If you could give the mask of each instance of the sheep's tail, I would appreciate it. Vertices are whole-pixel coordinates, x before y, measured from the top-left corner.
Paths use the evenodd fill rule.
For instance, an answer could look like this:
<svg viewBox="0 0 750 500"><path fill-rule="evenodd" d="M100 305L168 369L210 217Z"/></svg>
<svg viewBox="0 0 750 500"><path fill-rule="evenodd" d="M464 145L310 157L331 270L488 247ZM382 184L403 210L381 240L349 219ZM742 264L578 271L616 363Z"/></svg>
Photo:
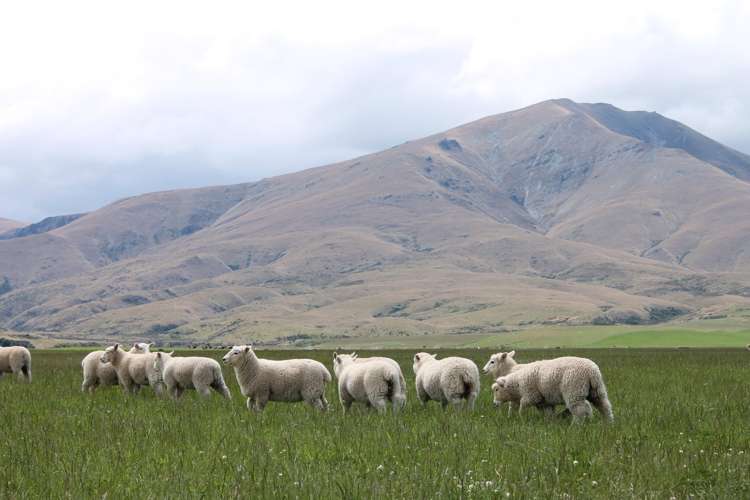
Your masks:
<svg viewBox="0 0 750 500"><path fill-rule="evenodd" d="M474 377L468 371L464 371L461 375L461 379L463 384L463 392L462 396L467 399L472 393L476 391L477 388L475 386L476 382Z"/></svg>
<svg viewBox="0 0 750 500"><path fill-rule="evenodd" d="M26 355L25 357L24 355L24 362L21 368L21 370L24 376L28 382L31 382L32 378L31 371L31 360L30 356Z"/></svg>
<svg viewBox="0 0 750 500"><path fill-rule="evenodd" d="M612 421L613 419L613 415L611 405L608 398L608 393L601 374L597 366L597 369L592 371L589 377L589 393L587 398L607 420Z"/></svg>
<svg viewBox="0 0 750 500"><path fill-rule="evenodd" d="M331 375L327 368L323 367L323 377L324 383L329 383L333 380L332 379Z"/></svg>

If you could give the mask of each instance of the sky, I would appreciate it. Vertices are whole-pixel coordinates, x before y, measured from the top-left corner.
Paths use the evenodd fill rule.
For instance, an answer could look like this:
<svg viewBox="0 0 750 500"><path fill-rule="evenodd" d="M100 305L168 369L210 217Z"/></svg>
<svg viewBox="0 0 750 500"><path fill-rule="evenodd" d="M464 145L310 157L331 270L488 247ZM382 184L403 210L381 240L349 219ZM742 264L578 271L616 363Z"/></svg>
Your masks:
<svg viewBox="0 0 750 500"><path fill-rule="evenodd" d="M93 210L123 197L153 191L250 181L355 157L490 115L564 96L580 102L608 102L624 109L658 111L744 153L750 153L750 2L594 1L562 2L382 1L250 2L159 2L45 1L28 0L4 4L0 18L0 217L33 222L48 216Z"/></svg>

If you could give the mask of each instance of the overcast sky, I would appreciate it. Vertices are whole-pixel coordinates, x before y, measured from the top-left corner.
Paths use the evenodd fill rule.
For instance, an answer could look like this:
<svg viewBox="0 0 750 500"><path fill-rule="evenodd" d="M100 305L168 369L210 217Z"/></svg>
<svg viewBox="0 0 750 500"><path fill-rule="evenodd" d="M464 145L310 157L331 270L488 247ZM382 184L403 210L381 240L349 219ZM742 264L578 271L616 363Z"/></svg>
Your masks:
<svg viewBox="0 0 750 500"><path fill-rule="evenodd" d="M248 181L344 159L378 150L482 117L560 96L586 102L608 102L622 108L659 111L743 152L750 152L750 7L747 2L655 2L651 1L589 2L386 2L299 2L132 2L25 1L6 3L0 16L0 216L32 222L51 215L92 210L122 197L157 190Z"/></svg>

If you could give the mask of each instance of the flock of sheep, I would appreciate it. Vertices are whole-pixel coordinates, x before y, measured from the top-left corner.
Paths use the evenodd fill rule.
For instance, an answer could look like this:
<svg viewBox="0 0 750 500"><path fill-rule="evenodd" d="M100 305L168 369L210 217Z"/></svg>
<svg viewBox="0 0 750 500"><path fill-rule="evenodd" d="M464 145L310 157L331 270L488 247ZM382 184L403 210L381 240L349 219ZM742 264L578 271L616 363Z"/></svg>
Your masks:
<svg viewBox="0 0 750 500"><path fill-rule="evenodd" d="M586 358L566 357L520 364L515 361L514 352L493 354L482 370L493 377L492 391L495 406L509 403L510 411L533 407L552 415L556 406L565 405L564 414L571 414L576 422L592 416L591 404L610 422L614 418L600 370L594 362ZM84 392L93 392L98 386L120 385L126 393L137 393L142 386L150 385L159 396L165 394L177 400L188 388L208 397L212 389L226 398L232 398L218 361L204 357L178 357L166 352L149 352L152 344L137 343L127 352L118 344L88 354L82 362ZM270 360L259 358L250 345L234 346L223 358L224 363L233 367L238 384L250 410L261 412L269 402L303 402L324 411L328 406L325 396L326 385L332 381L331 374L322 363L309 359ZM355 354L333 354L333 364L341 405L346 413L355 401L385 413L389 404L395 414L406 404L406 385L401 368L395 360L383 357L360 358ZM423 405L431 400L440 402L445 409L448 405L472 409L481 389L478 366L469 359L458 357L438 359L434 354L416 353L413 360L417 397ZM23 347L0 348L0 373L15 373L21 380L31 381L31 354Z"/></svg>

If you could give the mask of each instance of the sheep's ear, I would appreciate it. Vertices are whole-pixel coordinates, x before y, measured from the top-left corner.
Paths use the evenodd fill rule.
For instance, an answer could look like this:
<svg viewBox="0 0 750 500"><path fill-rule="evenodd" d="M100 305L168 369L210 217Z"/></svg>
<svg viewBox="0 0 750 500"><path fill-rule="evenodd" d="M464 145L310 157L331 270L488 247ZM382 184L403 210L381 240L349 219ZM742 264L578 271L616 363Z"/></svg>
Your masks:
<svg viewBox="0 0 750 500"><path fill-rule="evenodd" d="M250 346L245 346L244 352L247 353L250 351Z"/></svg>
<svg viewBox="0 0 750 500"><path fill-rule="evenodd" d="M355 352L351 352L353 353L351 355L352 359L356 359L358 356L359 355Z"/></svg>
<svg viewBox="0 0 750 500"><path fill-rule="evenodd" d="M493 384L491 388L493 391L497 389L499 386L497 382L493 383Z"/></svg>
<svg viewBox="0 0 750 500"><path fill-rule="evenodd" d="M433 353L432 356L433 358L437 358L437 354Z"/></svg>
<svg viewBox="0 0 750 500"><path fill-rule="evenodd" d="M162 354L161 352L157 352L156 355L157 358L161 359Z"/></svg>
<svg viewBox="0 0 750 500"><path fill-rule="evenodd" d="M513 358L515 355L515 351L512 351L508 353L508 357L511 358Z"/></svg>
<svg viewBox="0 0 750 500"><path fill-rule="evenodd" d="M333 354L333 358L334 362L338 362L339 360L338 361L338 356L339 356L337 352L334 352Z"/></svg>
<svg viewBox="0 0 750 500"><path fill-rule="evenodd" d="M500 360L505 360L508 355L508 353L502 352L500 356Z"/></svg>
<svg viewBox="0 0 750 500"><path fill-rule="evenodd" d="M419 354L416 354L414 357L414 361L419 361L420 359Z"/></svg>
<svg viewBox="0 0 750 500"><path fill-rule="evenodd" d="M154 343L152 342L148 344L149 349L150 347L154 346Z"/></svg>
<svg viewBox="0 0 750 500"><path fill-rule="evenodd" d="M116 343L115 345L114 343L113 350L117 350L119 347L119 343Z"/></svg>
<svg viewBox="0 0 750 500"><path fill-rule="evenodd" d="M504 377L500 377L502 378L497 379L496 384L500 387L506 387L507 382L505 378Z"/></svg>
<svg viewBox="0 0 750 500"><path fill-rule="evenodd" d="M167 355L172 356L173 355L175 351L174 350L172 351Z"/></svg>

